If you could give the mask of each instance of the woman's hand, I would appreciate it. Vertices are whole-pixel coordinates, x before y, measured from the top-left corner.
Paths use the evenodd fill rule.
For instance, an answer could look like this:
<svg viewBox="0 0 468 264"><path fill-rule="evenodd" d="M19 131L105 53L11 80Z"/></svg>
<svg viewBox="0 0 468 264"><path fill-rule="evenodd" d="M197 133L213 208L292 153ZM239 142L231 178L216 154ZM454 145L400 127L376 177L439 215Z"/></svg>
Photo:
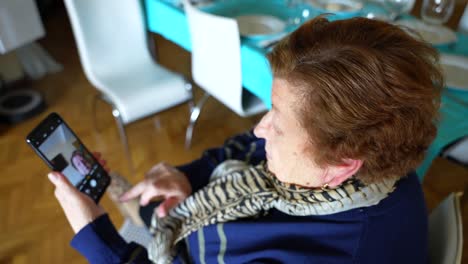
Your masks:
<svg viewBox="0 0 468 264"><path fill-rule="evenodd" d="M89 197L81 192L69 182L67 178L62 174L58 172L52 172L48 174L50 181L56 186L55 195L61 206L72 228L76 234L84 227L106 212Z"/></svg>
<svg viewBox="0 0 468 264"><path fill-rule="evenodd" d="M81 230L85 226L93 221L106 212L99 206L88 196L82 193L74 186L70 182L64 175L58 172L51 172L48 176L50 181L56 186L55 195L61 206L75 234ZM106 165L106 161L101 158L101 153L97 152L93 152L94 156L105 170L109 171Z"/></svg>
<svg viewBox="0 0 468 264"><path fill-rule="evenodd" d="M102 154L99 152L93 152L93 155L99 163L104 169L108 174L110 170L109 169L107 165L107 161L106 160L102 158Z"/></svg>
<svg viewBox="0 0 468 264"><path fill-rule="evenodd" d="M120 201L125 202L140 196L140 205L145 206L153 200L162 198L164 200L155 211L159 218L166 216L171 209L176 206L191 194L192 190L191 186L186 176L181 172L175 168L165 163L159 163L149 170L149 171L146 175L146 179L136 185L131 189L122 195Z"/></svg>

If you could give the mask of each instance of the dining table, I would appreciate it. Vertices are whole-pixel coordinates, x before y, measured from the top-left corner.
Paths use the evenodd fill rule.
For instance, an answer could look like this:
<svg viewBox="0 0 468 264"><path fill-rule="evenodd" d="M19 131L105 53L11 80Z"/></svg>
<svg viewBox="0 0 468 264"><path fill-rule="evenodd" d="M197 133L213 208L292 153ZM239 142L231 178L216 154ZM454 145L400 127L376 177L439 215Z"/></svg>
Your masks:
<svg viewBox="0 0 468 264"><path fill-rule="evenodd" d="M271 108L271 91L273 76L267 58L273 44L294 30L307 20L324 13L305 0L292 5L290 0L213 0L211 1L200 1L199 8L206 12L221 16L234 18L244 15L264 15L273 16L285 21L284 31L263 36L247 37L241 35L241 62L242 86L263 101L267 107ZM468 90L456 89L452 87L445 87L441 95L441 102L440 115L437 121L438 132L435 139L429 147L422 163L416 170L421 181L435 158L450 144L468 135ZM191 44L188 23L180 0L144 0L144 6L146 14L147 26L149 31L160 35L190 52ZM456 31L456 40L450 43L433 45L442 54L448 54L468 57L468 35ZM358 16L367 17L371 13L386 13L385 9L378 5L365 1L361 9L355 12L338 12L328 15L329 20L345 19ZM405 14L401 19L416 19L412 15Z"/></svg>

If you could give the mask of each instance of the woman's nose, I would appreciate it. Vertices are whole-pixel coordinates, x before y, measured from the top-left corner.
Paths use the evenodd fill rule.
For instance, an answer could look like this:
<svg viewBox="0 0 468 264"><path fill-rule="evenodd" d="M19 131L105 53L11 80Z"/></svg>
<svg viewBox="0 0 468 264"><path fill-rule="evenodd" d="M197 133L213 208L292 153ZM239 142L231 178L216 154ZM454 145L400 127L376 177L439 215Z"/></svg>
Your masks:
<svg viewBox="0 0 468 264"><path fill-rule="evenodd" d="M266 113L268 114L265 114L255 128L254 131L255 136L259 138L264 138L266 137L266 133L268 130L269 125L270 121L270 112Z"/></svg>

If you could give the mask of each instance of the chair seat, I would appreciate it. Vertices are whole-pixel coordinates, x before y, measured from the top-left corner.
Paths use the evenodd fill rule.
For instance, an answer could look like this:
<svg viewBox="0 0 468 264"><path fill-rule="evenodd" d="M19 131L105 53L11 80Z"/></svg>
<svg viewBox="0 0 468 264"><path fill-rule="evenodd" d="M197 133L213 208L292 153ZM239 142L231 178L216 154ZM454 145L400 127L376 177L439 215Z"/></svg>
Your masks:
<svg viewBox="0 0 468 264"><path fill-rule="evenodd" d="M431 212L429 219L429 247L430 263L451 264L456 264L461 263L463 244L463 231L460 200L461 200L462 193L452 193L447 197Z"/></svg>
<svg viewBox="0 0 468 264"><path fill-rule="evenodd" d="M121 113L124 124L130 123L134 121L164 110L184 102L191 98L191 93L185 88L186 82L182 76L174 73L154 63L145 63L135 66L128 65L122 72L116 73L115 69L112 73L105 74L100 77L99 83L95 84L101 91Z"/></svg>

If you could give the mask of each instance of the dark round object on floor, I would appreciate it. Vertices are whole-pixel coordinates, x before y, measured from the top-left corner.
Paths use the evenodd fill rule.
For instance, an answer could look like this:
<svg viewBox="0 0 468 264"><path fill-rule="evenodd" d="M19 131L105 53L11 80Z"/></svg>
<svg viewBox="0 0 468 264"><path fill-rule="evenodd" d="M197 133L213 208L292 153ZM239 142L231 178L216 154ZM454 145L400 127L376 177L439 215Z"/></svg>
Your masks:
<svg viewBox="0 0 468 264"><path fill-rule="evenodd" d="M11 123L17 123L27 119L36 115L42 112L46 107L43 99L40 93L34 90L28 89L18 89L20 90L12 91L8 92L0 96L0 122Z"/></svg>

